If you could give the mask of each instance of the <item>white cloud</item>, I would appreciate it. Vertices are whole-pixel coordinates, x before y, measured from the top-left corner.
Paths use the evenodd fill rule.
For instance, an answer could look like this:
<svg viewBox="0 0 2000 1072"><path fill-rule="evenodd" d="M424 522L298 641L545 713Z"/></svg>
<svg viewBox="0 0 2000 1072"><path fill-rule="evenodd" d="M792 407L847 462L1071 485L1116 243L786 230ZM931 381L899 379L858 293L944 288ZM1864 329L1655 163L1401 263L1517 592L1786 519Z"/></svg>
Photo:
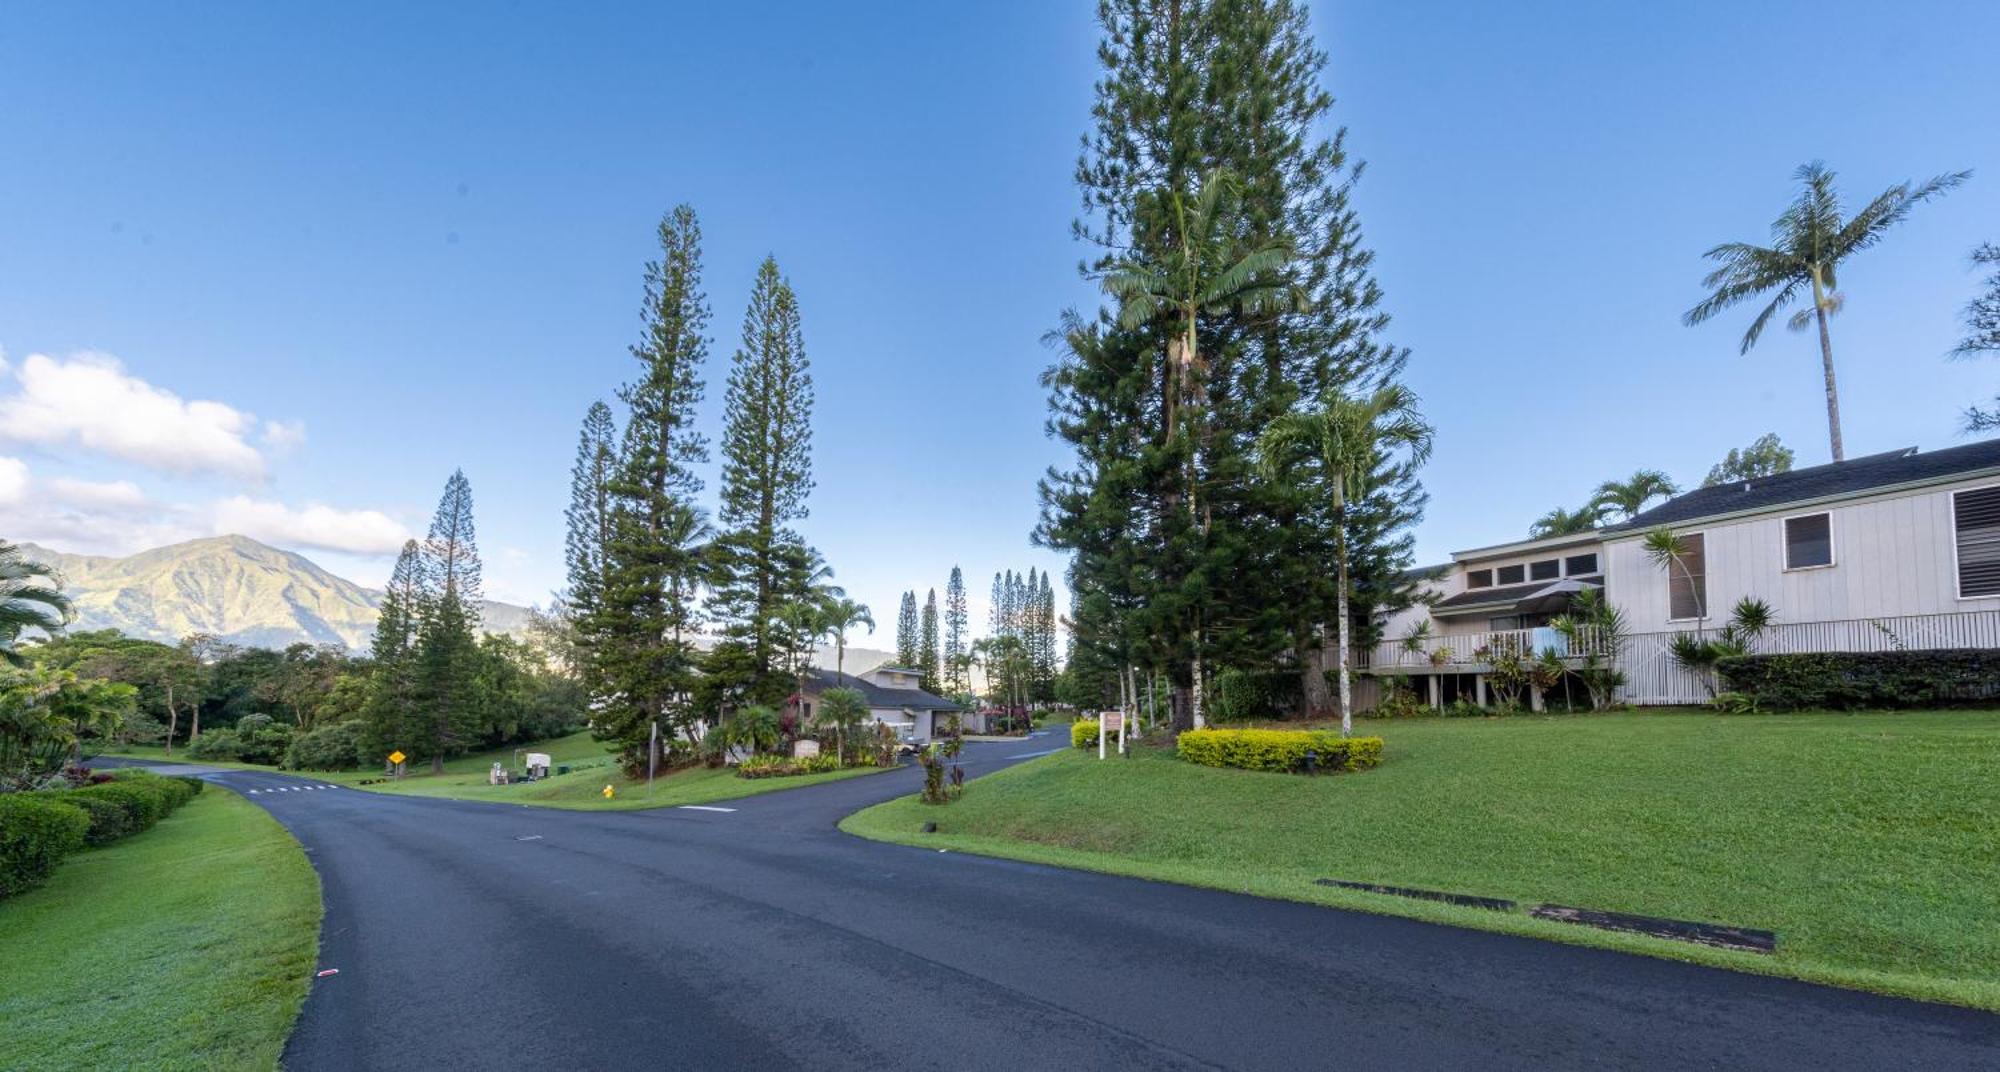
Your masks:
<svg viewBox="0 0 2000 1072"><path fill-rule="evenodd" d="M262 478L265 459L245 438L256 425L252 415L218 401L186 399L127 373L115 357L87 351L62 360L31 353L13 373L20 389L0 399L0 437L45 446L74 445L157 469L181 474L214 473L245 478Z"/></svg>
<svg viewBox="0 0 2000 1072"><path fill-rule="evenodd" d="M25 463L15 458L0 456L0 505L12 505L20 502L25 498L29 482L29 471Z"/></svg>
<svg viewBox="0 0 2000 1072"><path fill-rule="evenodd" d="M113 510L132 510L148 506L150 502L144 491L131 481L121 480L99 482L63 477L49 479L47 485L53 497L63 503L79 507Z"/></svg>
<svg viewBox="0 0 2000 1072"><path fill-rule="evenodd" d="M267 420L263 426L263 440L267 446L278 451L287 451L304 443L306 436L305 423L297 420L289 421Z"/></svg>
<svg viewBox="0 0 2000 1072"><path fill-rule="evenodd" d="M215 503L213 526L215 534L239 534L277 544L363 554L384 554L396 552L409 536L403 525L377 510L343 510L315 503L297 509L278 502L236 496Z"/></svg>

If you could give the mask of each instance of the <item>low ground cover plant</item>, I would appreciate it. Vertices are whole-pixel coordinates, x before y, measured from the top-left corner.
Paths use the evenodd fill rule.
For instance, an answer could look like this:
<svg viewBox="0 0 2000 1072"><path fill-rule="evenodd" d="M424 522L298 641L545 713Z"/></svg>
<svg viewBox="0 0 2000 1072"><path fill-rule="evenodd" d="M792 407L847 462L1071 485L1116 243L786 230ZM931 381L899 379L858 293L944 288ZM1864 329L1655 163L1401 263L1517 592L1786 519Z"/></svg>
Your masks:
<svg viewBox="0 0 2000 1072"><path fill-rule="evenodd" d="M775 755L756 755L748 757L739 764L737 771L739 777L750 779L795 776L839 771L845 766L838 756L822 754L802 757L787 757Z"/></svg>

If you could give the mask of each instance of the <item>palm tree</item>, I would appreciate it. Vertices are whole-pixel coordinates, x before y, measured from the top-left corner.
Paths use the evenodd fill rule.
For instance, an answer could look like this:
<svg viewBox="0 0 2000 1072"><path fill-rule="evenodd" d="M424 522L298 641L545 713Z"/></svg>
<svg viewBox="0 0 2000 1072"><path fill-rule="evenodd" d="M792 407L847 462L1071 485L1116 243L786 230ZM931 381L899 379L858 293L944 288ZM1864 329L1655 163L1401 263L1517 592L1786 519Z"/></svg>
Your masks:
<svg viewBox="0 0 2000 1072"><path fill-rule="evenodd" d="M1402 385L1392 383L1365 399L1338 398L1319 411L1286 414L1270 424L1259 439L1260 466L1268 477L1280 480L1300 462L1316 465L1328 491L1332 508L1336 565L1340 705L1343 736L1352 732L1348 555L1346 527L1346 505L1369 494L1383 465L1397 452L1405 453L1407 466L1421 465L1431 454L1434 430L1420 416L1415 395Z"/></svg>
<svg viewBox="0 0 2000 1072"><path fill-rule="evenodd" d="M1740 352L1748 353L1772 318L1809 290L1812 306L1794 318L1802 327L1807 311L1817 323L1833 461L1844 460L1837 391L1828 322L1843 300L1837 289L1837 269L1848 257L1878 243L1890 228L1903 220L1914 206L1958 186L1970 176L1969 170L1939 176L1914 188L1909 181L1890 187L1850 218L1842 219L1832 171L1816 160L1799 168L1794 177L1804 186L1798 197L1772 224L1772 246L1735 242L1712 247L1704 256L1718 265L1702 282L1712 293L1684 315L1685 324L1697 325L1742 302L1771 296L1743 336Z"/></svg>
<svg viewBox="0 0 2000 1072"><path fill-rule="evenodd" d="M1696 585L1690 568L1685 561L1682 540L1666 527L1662 526L1648 531L1643 540L1643 548L1647 558L1671 575L1677 566L1688 583L1690 595L1695 599L1696 620L1706 618L1705 595Z"/></svg>
<svg viewBox="0 0 2000 1072"><path fill-rule="evenodd" d="M1191 205L1180 190L1171 191L1174 227L1168 248L1158 258L1128 259L1112 264L1102 280L1105 291L1120 302L1119 325L1129 331L1163 318L1174 324L1160 376L1165 443L1173 445L1182 429L1181 408L1205 402L1208 363L1200 347L1199 318L1239 312L1247 316L1288 311L1299 307L1299 297L1282 275L1294 252L1289 244L1281 241L1247 242L1239 235L1238 182L1227 170L1218 169L1206 175ZM1198 482L1206 428L1188 444L1184 483L1189 515L1206 537L1206 517L1199 505ZM1197 606L1191 622L1193 643L1191 707L1195 726L1203 724L1202 616Z"/></svg>
<svg viewBox="0 0 2000 1072"><path fill-rule="evenodd" d="M26 662L16 649L16 641L23 630L34 627L53 634L74 618L71 601L60 592L60 576L50 567L26 558L16 545L0 539L0 661L18 666Z"/></svg>
<svg viewBox="0 0 2000 1072"><path fill-rule="evenodd" d="M1538 539L1579 534L1597 529L1601 519L1601 510L1593 506L1587 505L1576 510L1568 510L1559 507L1551 510L1533 523L1530 528L1530 539Z"/></svg>
<svg viewBox="0 0 2000 1072"><path fill-rule="evenodd" d="M1620 520L1629 520L1641 512L1650 501L1656 498L1670 498L1680 491L1671 479L1658 470L1640 470L1624 481L1606 481L1598 487L1587 509L1595 510L1600 517L1604 514L1615 512Z"/></svg>
<svg viewBox="0 0 2000 1072"><path fill-rule="evenodd" d="M836 649L836 681L843 677L845 633L856 626L865 625L871 635L876 624L867 606L843 596L832 599L823 607L824 624L834 640Z"/></svg>

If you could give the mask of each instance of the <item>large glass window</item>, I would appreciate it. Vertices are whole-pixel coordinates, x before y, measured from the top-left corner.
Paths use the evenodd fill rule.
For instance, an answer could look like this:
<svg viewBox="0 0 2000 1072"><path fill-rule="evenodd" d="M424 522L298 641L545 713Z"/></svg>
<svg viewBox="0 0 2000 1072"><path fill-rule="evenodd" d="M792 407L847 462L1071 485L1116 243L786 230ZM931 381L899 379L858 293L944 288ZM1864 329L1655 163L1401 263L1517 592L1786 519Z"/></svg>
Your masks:
<svg viewBox="0 0 2000 1072"><path fill-rule="evenodd" d="M1473 570L1467 573L1467 589L1473 589L1491 587L1494 581L1492 569Z"/></svg>
<svg viewBox="0 0 2000 1072"><path fill-rule="evenodd" d="M1553 580L1560 576L1561 563L1559 559L1550 559L1531 563L1529 568L1530 580Z"/></svg>
<svg viewBox="0 0 2000 1072"><path fill-rule="evenodd" d="M1702 533L1692 533L1679 538L1679 553L1667 568L1670 600L1669 617L1674 620L1692 620L1706 617L1705 558L1705 541Z"/></svg>
<svg viewBox="0 0 2000 1072"><path fill-rule="evenodd" d="M1565 570L1567 575L1571 577L1598 573L1598 555L1593 552L1570 556L1565 559Z"/></svg>
<svg viewBox="0 0 2000 1072"><path fill-rule="evenodd" d="M1517 564L1498 568L1497 573L1498 582L1503 585L1519 584L1525 582L1525 566Z"/></svg>

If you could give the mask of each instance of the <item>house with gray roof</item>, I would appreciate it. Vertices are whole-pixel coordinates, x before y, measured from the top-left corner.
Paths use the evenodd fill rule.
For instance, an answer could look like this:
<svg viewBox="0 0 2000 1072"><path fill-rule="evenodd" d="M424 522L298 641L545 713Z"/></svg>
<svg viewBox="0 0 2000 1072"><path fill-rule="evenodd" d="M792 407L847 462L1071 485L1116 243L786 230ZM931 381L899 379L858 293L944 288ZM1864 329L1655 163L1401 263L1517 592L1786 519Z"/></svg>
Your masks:
<svg viewBox="0 0 2000 1072"><path fill-rule="evenodd" d="M863 695L873 721L888 724L905 738L921 743L933 739L952 715L963 715L965 707L920 688L921 671L886 664L857 675L815 668L808 672L801 693L794 697L803 718L810 721L824 692L840 688L853 689Z"/></svg>
<svg viewBox="0 0 2000 1072"><path fill-rule="evenodd" d="M2000 439L1925 452L1913 447L1688 491L1615 526L1583 534L1512 543L1460 553L1426 582L1427 602L1390 617L1384 643L1355 657L1377 674L1413 674L1438 701L1485 696L1481 654L1506 643L1537 652L1565 644L1548 625L1582 589L1597 588L1623 613L1630 638L1620 656L1628 699L1639 704L1705 701L1706 687L1674 663L1665 646L1677 632L1711 633L1725 624L1738 601L1749 597L1770 605L1778 625L1758 646L1763 651L1861 651L1894 648L2000 647ZM1645 535L1661 527L1673 532L1681 547L1680 564L1666 571L1645 552Z"/></svg>

